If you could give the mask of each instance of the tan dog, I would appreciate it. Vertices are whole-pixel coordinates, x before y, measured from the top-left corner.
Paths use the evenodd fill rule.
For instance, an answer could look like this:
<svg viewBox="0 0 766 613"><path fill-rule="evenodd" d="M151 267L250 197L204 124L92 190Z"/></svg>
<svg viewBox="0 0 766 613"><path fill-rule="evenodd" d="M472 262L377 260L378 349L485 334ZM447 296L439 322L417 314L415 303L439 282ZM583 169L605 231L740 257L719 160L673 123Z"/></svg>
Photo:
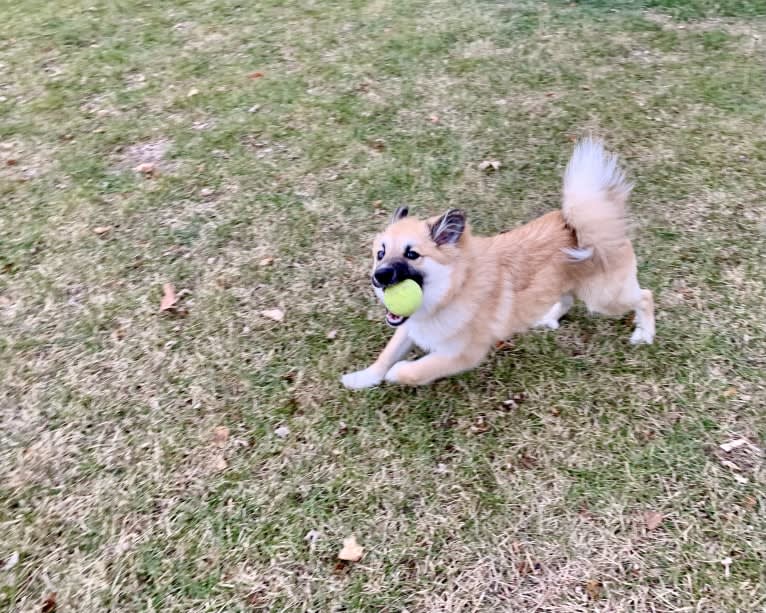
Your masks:
<svg viewBox="0 0 766 613"><path fill-rule="evenodd" d="M613 155L606 153L600 143L589 139L578 143L564 175L562 210L549 213L521 227L493 237L473 236L461 211L452 209L436 219L420 220L408 216L407 208L398 208L388 228L374 240L372 283L381 302L384 288L410 277L420 284L423 291L423 304L407 319L387 312L386 320L397 332L371 367L342 376L344 386L357 389L376 385L383 381L417 386L476 367L496 342L536 326L559 327L558 321L571 307L575 297L584 301L590 311L618 317L633 309L636 323L630 343L652 343L655 331L652 291L641 289L637 279L636 259L627 233L626 202L631 188ZM415 344L429 353L417 360L402 361Z"/></svg>

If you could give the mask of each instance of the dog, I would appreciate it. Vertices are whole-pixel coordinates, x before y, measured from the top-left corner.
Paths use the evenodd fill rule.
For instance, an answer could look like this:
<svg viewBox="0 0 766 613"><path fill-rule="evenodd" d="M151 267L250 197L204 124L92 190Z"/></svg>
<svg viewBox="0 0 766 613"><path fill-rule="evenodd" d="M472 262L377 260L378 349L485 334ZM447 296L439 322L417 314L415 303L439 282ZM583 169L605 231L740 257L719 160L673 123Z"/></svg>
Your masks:
<svg viewBox="0 0 766 613"><path fill-rule="evenodd" d="M635 311L635 328L629 341L634 344L653 342L655 331L653 293L638 286L636 258L629 238L626 205L632 188L614 155L606 152L601 142L590 138L578 142L564 174L562 207L513 230L489 237L473 235L462 210L452 209L437 217L423 220L409 216L407 207L400 207L394 213L390 224L373 242L372 286L381 303L386 287L411 278L422 287L422 305L408 318L386 312L386 321L396 332L375 362L366 369L344 375L341 380L346 388L361 389L387 382L414 386L426 384L476 367L496 343L534 327L559 328L559 319L571 308L575 299L583 300L589 311L615 317ZM404 359L415 344L427 354L415 360Z"/></svg>

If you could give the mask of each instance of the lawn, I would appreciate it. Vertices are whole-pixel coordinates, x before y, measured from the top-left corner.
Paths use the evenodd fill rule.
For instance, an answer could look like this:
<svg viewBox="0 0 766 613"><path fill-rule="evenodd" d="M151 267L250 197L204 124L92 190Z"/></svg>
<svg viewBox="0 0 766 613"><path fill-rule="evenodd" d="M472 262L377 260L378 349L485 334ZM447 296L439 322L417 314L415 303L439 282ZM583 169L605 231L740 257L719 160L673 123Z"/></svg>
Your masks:
<svg viewBox="0 0 766 613"><path fill-rule="evenodd" d="M756 612L766 608L766 465L766 334L766 2L762 0L401 1L75 0L0 0L0 610L52 613L109 611L662 612ZM631 321L590 317L578 306L556 331L535 331L499 347L478 370L419 389L385 386L356 393L342 388L339 376L370 364L390 334L369 286L370 239L400 203L422 215L462 206L478 233L500 232L560 205L561 173L577 136L598 134L621 156L635 187L632 202L640 283L656 292L657 338L654 346L630 347ZM343 539L353 534L365 550L360 562L337 561ZM159 311L166 283L177 290L174 308Z"/></svg>

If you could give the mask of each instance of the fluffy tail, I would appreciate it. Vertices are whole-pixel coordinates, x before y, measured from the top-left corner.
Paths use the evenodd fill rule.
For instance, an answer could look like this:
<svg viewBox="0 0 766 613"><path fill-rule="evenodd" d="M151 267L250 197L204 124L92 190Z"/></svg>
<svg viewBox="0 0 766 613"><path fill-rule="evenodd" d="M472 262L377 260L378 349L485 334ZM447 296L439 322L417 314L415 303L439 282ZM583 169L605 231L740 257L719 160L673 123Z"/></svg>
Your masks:
<svg viewBox="0 0 766 613"><path fill-rule="evenodd" d="M618 165L616 156L605 151L601 142L587 138L577 144L566 169L563 187L563 215L566 221L576 232L578 243L577 248L564 250L574 262L595 259L605 263L609 260L610 254L628 239L628 228L626 202L633 185L627 181L623 172Z"/></svg>

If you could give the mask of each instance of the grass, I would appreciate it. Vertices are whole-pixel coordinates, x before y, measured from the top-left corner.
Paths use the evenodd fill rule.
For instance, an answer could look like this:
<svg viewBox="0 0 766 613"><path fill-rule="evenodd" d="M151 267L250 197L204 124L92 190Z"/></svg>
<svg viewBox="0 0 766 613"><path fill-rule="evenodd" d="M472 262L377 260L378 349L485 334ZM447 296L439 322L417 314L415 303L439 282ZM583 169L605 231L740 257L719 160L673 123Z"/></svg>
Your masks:
<svg viewBox="0 0 766 613"><path fill-rule="evenodd" d="M256 2L189 0L172 3L24 0L4 3L0 34L0 488L0 609L38 612L53 593L59 611L757 611L765 605L766 523L762 453L766 432L764 289L766 154L763 56L766 7L760 0L574 2L486 1ZM559 331L523 335L472 372L416 390L386 386L357 394L340 388L339 375L370 363L389 335L367 283L369 239L394 207L406 201L419 214L464 206L478 232L497 232L559 205L560 174L576 135L601 134L622 156L636 184L633 201L641 280L658 299L658 338L654 347L629 347L630 322L591 318L576 308ZM351 533L367 550L360 564L339 565L334 556ZM174 282L185 314L158 314L163 282ZM726 454L717 445L741 436L753 443ZM488 175L477 168L483 159L500 159L500 171ZM280 324L259 315L273 307L286 311ZM648 512L664 515L657 529L646 528ZM151 177L132 170L142 162L155 165ZM521 393L515 408L502 402Z"/></svg>

